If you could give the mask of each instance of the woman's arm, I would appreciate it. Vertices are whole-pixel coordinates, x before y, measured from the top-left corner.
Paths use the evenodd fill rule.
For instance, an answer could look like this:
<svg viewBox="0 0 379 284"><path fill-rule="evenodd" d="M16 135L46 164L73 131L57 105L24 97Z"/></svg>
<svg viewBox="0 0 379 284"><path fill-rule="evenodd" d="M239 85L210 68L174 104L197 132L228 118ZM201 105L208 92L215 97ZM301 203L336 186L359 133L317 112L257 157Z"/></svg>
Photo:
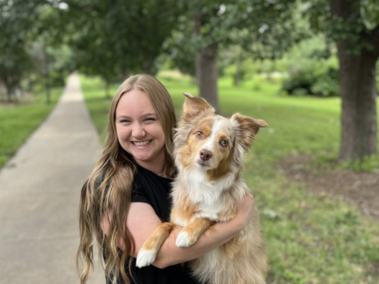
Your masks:
<svg viewBox="0 0 379 284"><path fill-rule="evenodd" d="M177 228L173 230L159 251L153 265L159 268L162 268L194 259L220 246L228 241L236 235L245 225L251 214L254 203L252 195L247 193L242 202L238 205L236 217L230 221L221 223L217 223L204 233L195 244L187 248L180 248L176 246L176 238L181 229ZM131 205L127 221L127 225L135 241L135 249L132 253L132 257L136 257L140 249L145 241L152 233L161 222L150 205L146 203L131 203ZM107 234L107 220L103 217L103 230ZM121 240L118 246L123 250L123 244Z"/></svg>

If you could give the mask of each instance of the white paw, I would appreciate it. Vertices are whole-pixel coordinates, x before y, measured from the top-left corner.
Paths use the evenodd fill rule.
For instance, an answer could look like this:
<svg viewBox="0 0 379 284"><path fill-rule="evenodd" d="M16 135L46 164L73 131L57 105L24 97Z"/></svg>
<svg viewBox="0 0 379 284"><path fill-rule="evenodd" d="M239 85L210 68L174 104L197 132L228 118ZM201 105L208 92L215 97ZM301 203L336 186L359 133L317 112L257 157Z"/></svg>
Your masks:
<svg viewBox="0 0 379 284"><path fill-rule="evenodd" d="M157 252L153 250L145 250L141 249L138 254L136 262L136 266L140 268L147 266L154 262Z"/></svg>
<svg viewBox="0 0 379 284"><path fill-rule="evenodd" d="M181 231L178 235L176 241L176 246L179 247L189 247L191 244L188 237L188 233L186 232Z"/></svg>

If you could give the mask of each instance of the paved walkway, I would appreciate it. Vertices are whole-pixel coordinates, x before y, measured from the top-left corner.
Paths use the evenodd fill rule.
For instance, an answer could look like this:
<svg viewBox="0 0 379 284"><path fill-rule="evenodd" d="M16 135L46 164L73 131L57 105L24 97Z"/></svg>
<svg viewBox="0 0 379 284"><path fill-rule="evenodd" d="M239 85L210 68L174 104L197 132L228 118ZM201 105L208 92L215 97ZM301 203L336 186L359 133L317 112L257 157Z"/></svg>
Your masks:
<svg viewBox="0 0 379 284"><path fill-rule="evenodd" d="M78 214L80 190L86 178L94 167L101 152L101 145L96 131L91 121L83 99L78 75L74 74L69 77L68 83L60 100L56 107L45 122L32 134L26 142L0 172L0 284L70 284L79 283L75 261L76 251L79 243L78 222ZM101 268L97 267L88 284L105 284L105 279Z"/></svg>

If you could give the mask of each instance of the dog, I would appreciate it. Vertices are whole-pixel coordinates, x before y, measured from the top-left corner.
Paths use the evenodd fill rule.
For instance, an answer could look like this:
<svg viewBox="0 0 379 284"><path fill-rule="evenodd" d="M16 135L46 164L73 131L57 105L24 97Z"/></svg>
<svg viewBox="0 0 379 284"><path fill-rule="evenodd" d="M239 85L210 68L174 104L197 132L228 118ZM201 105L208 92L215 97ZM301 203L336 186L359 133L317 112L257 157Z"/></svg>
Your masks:
<svg viewBox="0 0 379 284"><path fill-rule="evenodd" d="M215 109L200 97L195 97L188 93L184 93L185 97L182 116L174 138L175 149L174 153L178 174L173 183L172 195L173 205L169 223L162 223L144 243L138 254L136 266L141 267L150 265L155 259L157 253L173 228L178 225L183 227L176 240L176 246L181 247L188 247L195 243L204 231L208 230L215 222L227 222L236 216L236 204L242 200L248 190L246 182L240 177L245 154L252 145L256 135L261 127L269 126L264 120L247 117L236 113L229 119L215 114ZM255 207L253 215L241 232L228 242L216 249L190 262L193 274L200 282L213 284L264 284L268 267L263 236L260 231L259 216Z"/></svg>

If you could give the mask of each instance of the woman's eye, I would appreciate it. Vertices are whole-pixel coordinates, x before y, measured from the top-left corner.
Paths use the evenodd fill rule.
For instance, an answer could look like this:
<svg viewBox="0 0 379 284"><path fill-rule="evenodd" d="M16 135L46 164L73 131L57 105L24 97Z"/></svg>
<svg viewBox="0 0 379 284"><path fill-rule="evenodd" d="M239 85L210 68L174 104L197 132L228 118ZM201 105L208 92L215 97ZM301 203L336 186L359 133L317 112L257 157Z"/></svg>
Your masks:
<svg viewBox="0 0 379 284"><path fill-rule="evenodd" d="M150 118L146 118L145 121L155 121L156 119L152 117L148 117Z"/></svg>
<svg viewBox="0 0 379 284"><path fill-rule="evenodd" d="M120 120L120 123L129 123L130 121L131 120L122 119L124 120Z"/></svg>
<svg viewBox="0 0 379 284"><path fill-rule="evenodd" d="M226 147L228 145L228 141L226 140L221 140L220 143L221 146Z"/></svg>

